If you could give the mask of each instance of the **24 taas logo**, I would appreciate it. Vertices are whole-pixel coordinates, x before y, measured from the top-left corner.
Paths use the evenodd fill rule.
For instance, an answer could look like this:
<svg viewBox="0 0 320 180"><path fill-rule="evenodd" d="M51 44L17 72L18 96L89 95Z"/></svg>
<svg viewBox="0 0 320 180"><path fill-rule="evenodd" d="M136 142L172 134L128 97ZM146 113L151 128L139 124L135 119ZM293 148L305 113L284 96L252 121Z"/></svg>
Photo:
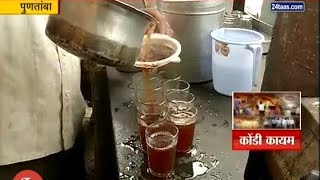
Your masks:
<svg viewBox="0 0 320 180"><path fill-rule="evenodd" d="M15 180L43 180L41 176L36 172L31 170L24 170L20 172L12 179Z"/></svg>
<svg viewBox="0 0 320 180"><path fill-rule="evenodd" d="M277 1L275 2L271 2L270 7L272 12L304 12L305 8L305 5L303 1Z"/></svg>
<svg viewBox="0 0 320 180"><path fill-rule="evenodd" d="M290 8L290 6L288 5L274 4L271 5L273 11L274 10L289 10Z"/></svg>

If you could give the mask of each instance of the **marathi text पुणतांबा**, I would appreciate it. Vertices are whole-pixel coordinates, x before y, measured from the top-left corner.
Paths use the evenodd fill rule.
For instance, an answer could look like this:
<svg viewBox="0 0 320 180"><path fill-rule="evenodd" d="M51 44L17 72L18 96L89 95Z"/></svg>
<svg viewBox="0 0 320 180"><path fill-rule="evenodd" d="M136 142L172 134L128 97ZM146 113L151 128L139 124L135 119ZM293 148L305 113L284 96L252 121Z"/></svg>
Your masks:
<svg viewBox="0 0 320 180"><path fill-rule="evenodd" d="M45 3L39 2L41 3L20 3L20 6L22 10L21 14L26 14L27 12L27 10L36 11L41 11L45 10L47 11L51 11L51 9L52 3Z"/></svg>

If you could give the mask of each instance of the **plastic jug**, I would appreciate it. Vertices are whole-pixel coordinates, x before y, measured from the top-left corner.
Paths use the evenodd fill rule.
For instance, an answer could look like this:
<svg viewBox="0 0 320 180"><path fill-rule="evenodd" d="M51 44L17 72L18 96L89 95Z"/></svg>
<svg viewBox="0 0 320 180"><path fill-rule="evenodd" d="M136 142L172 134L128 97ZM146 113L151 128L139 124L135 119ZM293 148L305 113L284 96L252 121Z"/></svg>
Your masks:
<svg viewBox="0 0 320 180"><path fill-rule="evenodd" d="M212 31L211 35L212 39L212 66L213 84L214 88L217 92L227 96L231 96L234 91L241 92L249 92L253 90L253 87L257 86L259 73L261 68L262 54L263 53L262 44L264 37L261 33L251 30L239 28L221 28L216 30Z"/></svg>

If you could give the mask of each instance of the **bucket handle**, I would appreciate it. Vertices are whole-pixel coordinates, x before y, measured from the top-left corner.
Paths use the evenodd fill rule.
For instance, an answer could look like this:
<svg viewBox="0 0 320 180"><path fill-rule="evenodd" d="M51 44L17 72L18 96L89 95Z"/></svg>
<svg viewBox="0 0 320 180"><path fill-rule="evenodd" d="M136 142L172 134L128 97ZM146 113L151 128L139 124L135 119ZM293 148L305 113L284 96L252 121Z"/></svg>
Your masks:
<svg viewBox="0 0 320 180"><path fill-rule="evenodd" d="M253 52L253 68L252 83L253 87L257 87L258 85L259 75L261 70L262 56L262 52L263 50L262 45L248 45L248 49Z"/></svg>

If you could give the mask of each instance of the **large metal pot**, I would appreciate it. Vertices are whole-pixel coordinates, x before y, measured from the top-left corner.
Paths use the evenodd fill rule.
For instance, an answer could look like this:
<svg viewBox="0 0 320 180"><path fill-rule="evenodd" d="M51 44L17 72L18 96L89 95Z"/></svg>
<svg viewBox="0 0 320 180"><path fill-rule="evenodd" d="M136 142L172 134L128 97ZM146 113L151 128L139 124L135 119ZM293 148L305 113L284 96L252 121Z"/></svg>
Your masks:
<svg viewBox="0 0 320 180"><path fill-rule="evenodd" d="M146 30L151 22L155 21L153 17L145 13L126 4L116 1L100 1L82 0L77 2L66 0L62 0L60 3L60 15L51 15L49 18L46 29L47 36L55 43L69 52L79 57L92 60L104 65L113 66L128 66L133 65L136 60L139 53Z"/></svg>
<svg viewBox="0 0 320 180"><path fill-rule="evenodd" d="M169 64L166 72L179 72L181 78L186 80L191 83L204 82L212 80L212 71L211 54L212 50L211 43L210 32L221 27L222 26L224 10L225 8L223 0L160 0L158 3L158 8L166 17L173 30L175 31L175 38L182 44L181 61L179 64Z"/></svg>

